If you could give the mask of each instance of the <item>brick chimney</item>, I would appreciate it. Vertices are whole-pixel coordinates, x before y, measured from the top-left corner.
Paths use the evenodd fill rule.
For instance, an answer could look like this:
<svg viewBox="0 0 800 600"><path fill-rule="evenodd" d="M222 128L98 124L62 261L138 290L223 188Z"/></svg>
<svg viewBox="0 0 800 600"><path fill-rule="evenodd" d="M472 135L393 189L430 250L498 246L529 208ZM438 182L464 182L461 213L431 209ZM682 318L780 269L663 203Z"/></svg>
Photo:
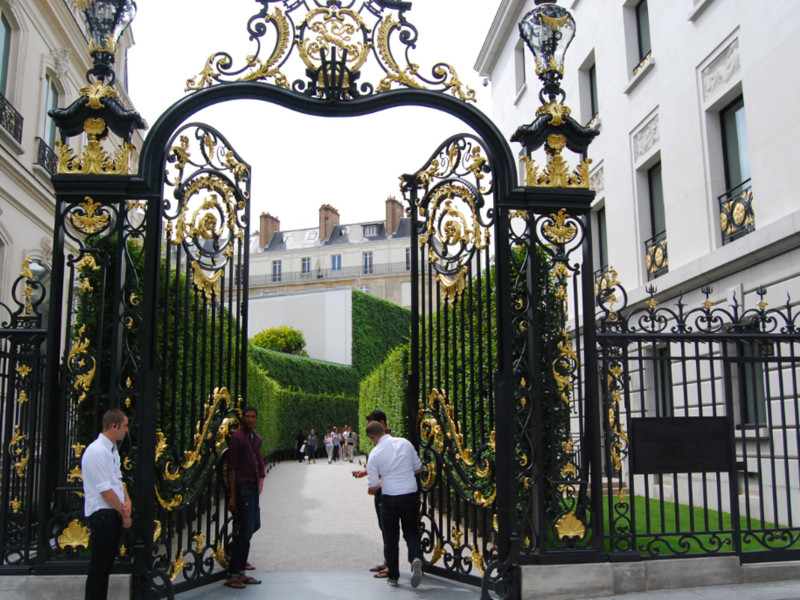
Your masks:
<svg viewBox="0 0 800 600"><path fill-rule="evenodd" d="M269 244L274 232L280 231L280 223L279 219L266 212L262 212L260 216L259 248L263 249Z"/></svg>
<svg viewBox="0 0 800 600"><path fill-rule="evenodd" d="M396 231L400 221L403 216L403 211L402 204L393 196L389 196L386 201L385 210L385 227L387 236L393 235Z"/></svg>
<svg viewBox="0 0 800 600"><path fill-rule="evenodd" d="M321 242L327 241L334 226L339 225L339 212L332 206L324 203L319 210L319 238Z"/></svg>

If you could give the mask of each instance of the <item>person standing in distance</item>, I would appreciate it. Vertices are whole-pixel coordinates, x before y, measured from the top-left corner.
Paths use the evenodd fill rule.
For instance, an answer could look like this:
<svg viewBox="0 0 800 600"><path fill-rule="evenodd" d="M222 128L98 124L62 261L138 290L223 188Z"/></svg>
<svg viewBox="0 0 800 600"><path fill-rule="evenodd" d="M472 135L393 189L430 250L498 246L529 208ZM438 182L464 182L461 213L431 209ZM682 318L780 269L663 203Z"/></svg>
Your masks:
<svg viewBox="0 0 800 600"><path fill-rule="evenodd" d="M242 589L248 584L260 584L261 580L245 575L252 534L260 528L260 516L259 497L263 489L263 483L265 476L265 465L261 454L262 438L254 431L258 418L258 411L253 407L246 407L243 412L243 421L241 426L231 437L228 446L227 464L230 492L229 507L234 516L235 530L231 549L226 586L237 589Z"/></svg>
<svg viewBox="0 0 800 600"><path fill-rule="evenodd" d="M387 435L381 422L372 421L368 425L365 432L375 446L370 453L367 468L368 494L373 495L381 489L383 500L382 512L384 551L388 572L387 584L397 587L399 576L399 539L401 526L408 550L408 559L411 564L411 586L418 587L422 577L422 561L421 540L418 526L419 516L419 505L418 486L416 475L422 471L422 464L412 444L406 439Z"/></svg>
<svg viewBox="0 0 800 600"><path fill-rule="evenodd" d="M81 465L85 500L84 513L88 520L91 536L91 555L85 590L85 600L103 600L107 598L109 578L118 550L122 528L130 528L132 524L131 514L132 506L126 487L122 480L117 443L124 439L128 432L128 418L120 409L109 409L102 416L102 433L87 447L82 456Z"/></svg>

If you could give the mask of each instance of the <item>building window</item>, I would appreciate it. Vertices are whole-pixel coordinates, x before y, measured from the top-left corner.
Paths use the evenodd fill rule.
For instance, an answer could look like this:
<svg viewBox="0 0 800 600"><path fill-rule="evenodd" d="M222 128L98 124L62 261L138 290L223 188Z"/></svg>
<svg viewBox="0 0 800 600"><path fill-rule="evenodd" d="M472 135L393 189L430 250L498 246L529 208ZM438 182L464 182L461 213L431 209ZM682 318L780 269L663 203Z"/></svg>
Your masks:
<svg viewBox="0 0 800 600"><path fill-rule="evenodd" d="M648 190L650 237L645 241L646 259L646 267L649 280L666 273L668 269L666 233L661 162L659 162L648 170L647 174Z"/></svg>
<svg viewBox="0 0 800 600"><path fill-rule="evenodd" d="M363 235L366 237L373 237L378 235L378 225L365 225L363 228Z"/></svg>
<svg viewBox="0 0 800 600"><path fill-rule="evenodd" d="M599 106L597 94L597 86L596 65L592 64L588 71L589 91L590 111L592 121L599 113Z"/></svg>
<svg viewBox="0 0 800 600"><path fill-rule="evenodd" d="M641 61L645 60L652 51L650 35L649 16L649 12L647 0L640 0L635 7L637 36L639 59Z"/></svg>
<svg viewBox="0 0 800 600"><path fill-rule="evenodd" d="M359 288L360 291L364 293L369 294L370 290L370 286L368 285L360 285Z"/></svg>
<svg viewBox="0 0 800 600"><path fill-rule="evenodd" d="M369 274L373 273L373 254L370 250L369 252L363 252L363 274Z"/></svg>
<svg viewBox="0 0 800 600"><path fill-rule="evenodd" d="M656 349L655 354L655 372L656 380L655 384L657 404L657 416L664 417L669 417L674 416L674 404L672 370L670 349L668 345Z"/></svg>
<svg viewBox="0 0 800 600"><path fill-rule="evenodd" d="M7 95L7 79L8 75L11 37L12 29L4 14L0 13L0 94Z"/></svg>
<svg viewBox="0 0 800 600"><path fill-rule="evenodd" d="M606 212L604 206L597 211L597 231L598 249L596 261L597 269L604 273L607 269L609 264L608 253L607 231L606 228Z"/></svg>
<svg viewBox="0 0 800 600"><path fill-rule="evenodd" d="M281 276L282 268L280 260L272 261L272 282L281 282Z"/></svg>
<svg viewBox="0 0 800 600"><path fill-rule="evenodd" d="M525 85L526 81L525 54L525 45L521 39L517 44L514 49L515 76L516 92L520 93Z"/></svg>
<svg viewBox="0 0 800 600"><path fill-rule="evenodd" d="M739 238L755 229L748 142L743 98L741 96L721 111L720 115L724 169L725 173L726 192L719 197L720 216L723 244Z"/></svg>
<svg viewBox="0 0 800 600"><path fill-rule="evenodd" d="M409 271L411 270L411 248L406 248L405 251L406 266L406 270Z"/></svg>
<svg viewBox="0 0 800 600"><path fill-rule="evenodd" d="M43 115L42 138L51 149L54 148L57 128L53 120L48 113L51 110L58 108L59 100L58 91L49 74L45 76L45 90L43 108Z"/></svg>
<svg viewBox="0 0 800 600"><path fill-rule="evenodd" d="M331 269L335 271L340 270L341 270L341 255L336 254L338 255L332 255L331 258Z"/></svg>
<svg viewBox="0 0 800 600"><path fill-rule="evenodd" d="M311 261L310 257L303 257L301 260L301 275L303 279L307 279L310 277L311 269Z"/></svg>
<svg viewBox="0 0 800 600"><path fill-rule="evenodd" d="M771 350L769 346L756 341L742 341L736 343L735 356L731 371L732 381L732 389L739 413L735 421L741 426L754 427L763 427L767 425L767 408L765 388L764 363L761 357L769 355Z"/></svg>

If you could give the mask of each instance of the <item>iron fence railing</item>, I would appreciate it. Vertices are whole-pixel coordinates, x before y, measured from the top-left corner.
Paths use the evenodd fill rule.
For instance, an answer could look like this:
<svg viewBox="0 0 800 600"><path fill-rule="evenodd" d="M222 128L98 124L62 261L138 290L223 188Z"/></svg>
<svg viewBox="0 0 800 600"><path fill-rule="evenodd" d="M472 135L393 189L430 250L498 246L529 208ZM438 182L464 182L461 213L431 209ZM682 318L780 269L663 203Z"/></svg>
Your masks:
<svg viewBox="0 0 800 600"><path fill-rule="evenodd" d="M279 274L270 273L250 276L250 288L262 287L302 282L312 282L320 280L339 279L351 279L361 277L370 277L394 274L410 273L410 264L403 262L373 264L369 269L365 269L363 265L333 269L320 269L309 272L295 271L288 272L284 271Z"/></svg>
<svg viewBox="0 0 800 600"><path fill-rule="evenodd" d="M755 230L755 222L753 204L752 184L750 178L718 197L720 216L720 222L723 245L731 242Z"/></svg>
<svg viewBox="0 0 800 600"><path fill-rule="evenodd" d="M56 174L58 159L57 155L41 137L36 137L37 145L37 157L36 164L43 168L52 175Z"/></svg>
<svg viewBox="0 0 800 600"><path fill-rule="evenodd" d="M22 143L23 120L22 116L4 96L0 93L0 126L11 134L18 143Z"/></svg>

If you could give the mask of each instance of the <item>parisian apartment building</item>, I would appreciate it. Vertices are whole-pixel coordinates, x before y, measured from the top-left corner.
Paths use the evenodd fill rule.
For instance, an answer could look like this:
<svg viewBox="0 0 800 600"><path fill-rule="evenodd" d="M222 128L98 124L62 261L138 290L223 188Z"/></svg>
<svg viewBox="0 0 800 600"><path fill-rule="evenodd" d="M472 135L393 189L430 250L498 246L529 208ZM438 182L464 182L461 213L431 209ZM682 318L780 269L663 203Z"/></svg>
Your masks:
<svg viewBox="0 0 800 600"><path fill-rule="evenodd" d="M559 4L573 13L577 33L568 49L562 86L573 117L600 130L589 149L592 187L596 193L592 214L595 272L600 274L614 268L632 303L641 302L653 288L661 302L683 296L687 303L706 300L700 289L711 285L713 303L743 302L751 306L760 301L756 289L766 287L768 303L785 304L787 293L800 302L800 207L796 201L796 165L800 156L800 123L794 116L800 91L800 71L793 66L800 49L800 20L793 18L795 5L791 0L755 4L741 0L603 0L559 0ZM517 24L535 5L533 0L502 0L474 68L491 83L494 120L507 136L535 117L541 87L530 52L520 38Z"/></svg>
<svg viewBox="0 0 800 600"><path fill-rule="evenodd" d="M251 296L273 296L337 288L349 288L356 289L405 307L411 305L410 256L411 222L405 214L402 204L392 196L385 200L385 220L341 224L339 210L328 204L321 205L317 215L310 214L308 221L317 224L307 228L284 231L280 229L280 217L265 212L260 215L259 230L251 235L249 274Z"/></svg>
<svg viewBox="0 0 800 600"><path fill-rule="evenodd" d="M0 0L0 302L10 305L12 284L20 274L27 259L31 259L30 267L35 276L48 280L51 262L55 199L50 179L57 166L55 148L57 129L47 113L50 109L66 107L79 96L79 90L86 85L86 73L90 66L88 27L74 0ZM119 40L115 67L117 78L114 88L126 109L133 107L127 92L126 53L134 41L129 28ZM141 147L141 138L137 133L133 140L134 146ZM76 139L71 145L79 153L81 144Z"/></svg>

